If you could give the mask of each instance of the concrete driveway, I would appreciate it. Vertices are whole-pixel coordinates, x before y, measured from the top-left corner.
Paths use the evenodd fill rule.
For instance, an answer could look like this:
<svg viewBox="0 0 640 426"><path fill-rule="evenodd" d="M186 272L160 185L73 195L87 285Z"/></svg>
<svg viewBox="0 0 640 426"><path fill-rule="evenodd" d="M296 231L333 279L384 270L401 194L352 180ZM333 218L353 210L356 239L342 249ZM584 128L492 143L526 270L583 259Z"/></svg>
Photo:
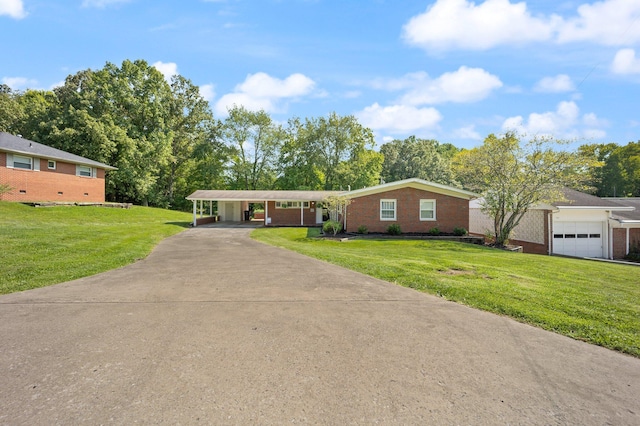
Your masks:
<svg viewBox="0 0 640 426"><path fill-rule="evenodd" d="M558 424L605 425L640 424L640 360L400 287L248 239L249 229L202 228L191 229L162 242L147 259L121 269L55 286L0 297L0 424L271 424L294 423L335 424Z"/></svg>

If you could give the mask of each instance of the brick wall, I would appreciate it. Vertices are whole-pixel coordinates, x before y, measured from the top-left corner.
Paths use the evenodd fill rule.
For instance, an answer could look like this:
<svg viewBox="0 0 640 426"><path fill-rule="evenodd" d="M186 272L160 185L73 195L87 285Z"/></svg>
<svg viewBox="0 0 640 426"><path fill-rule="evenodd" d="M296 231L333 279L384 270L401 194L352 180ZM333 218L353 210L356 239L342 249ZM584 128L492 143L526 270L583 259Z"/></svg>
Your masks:
<svg viewBox="0 0 640 426"><path fill-rule="evenodd" d="M10 192L0 195L0 199L6 201L29 202L105 202L105 173L104 169L97 169L97 178L82 177L76 176L76 165L57 161L55 170L48 170L48 163L46 159L40 159L40 171L6 168L6 156L5 152L0 152L0 183L7 184L13 188Z"/></svg>
<svg viewBox="0 0 640 426"><path fill-rule="evenodd" d="M414 232L425 233L436 226L441 232L451 233L455 227L463 227L469 230L469 204L468 200L411 188L402 188L385 192L352 199L351 203L347 208L347 231L354 232L362 225L366 226L369 232L386 232L389 225L393 223L398 223L403 233ZM380 221L380 199L396 199L396 221ZM420 199L436 199L436 221L420 221Z"/></svg>
<svg viewBox="0 0 640 426"><path fill-rule="evenodd" d="M626 253L626 228L612 228L613 236L613 259L621 259L625 257ZM640 246L640 228L634 228L629 230L629 243L630 247L636 246Z"/></svg>
<svg viewBox="0 0 640 426"><path fill-rule="evenodd" d="M301 226L301 219L300 208L288 208L284 209L280 208L276 209L275 205L275 201L268 201L267 213L271 220L270 226ZM310 202L310 207L303 209L304 226L316 226L316 202Z"/></svg>

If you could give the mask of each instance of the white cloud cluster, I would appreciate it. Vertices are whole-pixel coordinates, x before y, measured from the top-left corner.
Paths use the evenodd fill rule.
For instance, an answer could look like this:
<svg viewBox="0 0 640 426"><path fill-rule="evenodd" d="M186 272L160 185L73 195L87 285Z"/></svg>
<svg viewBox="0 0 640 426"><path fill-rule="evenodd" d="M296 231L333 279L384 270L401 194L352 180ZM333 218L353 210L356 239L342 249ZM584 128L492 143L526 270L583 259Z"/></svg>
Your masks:
<svg viewBox="0 0 640 426"><path fill-rule="evenodd" d="M575 86L573 82L569 76L565 74L561 74L551 77L546 77L540 80L536 85L534 89L535 91L549 93L555 93L570 92L575 90Z"/></svg>
<svg viewBox="0 0 640 426"><path fill-rule="evenodd" d="M151 65L156 68L160 73L162 73L165 79L169 83L171 83L171 79L173 76L178 74L178 68L176 63L171 62L165 63L161 61L156 62Z"/></svg>
<svg viewBox="0 0 640 426"><path fill-rule="evenodd" d="M5 15L9 16L15 19L20 19L25 18L27 14L24 9L23 0L0 0L0 16Z"/></svg>
<svg viewBox="0 0 640 426"><path fill-rule="evenodd" d="M559 43L578 42L583 41L606 45L617 45L640 41L640 26L634 24L640 16L640 2L627 0L605 0L590 4L584 4L578 7L576 15L566 18L553 14L547 16L541 15L532 16L525 2L513 3L509 0L487 0L479 4L466 0L438 0L424 12L410 19L403 28L403 37L408 43L430 50L437 51L450 49L484 50L503 45L521 45L533 42L549 41Z"/></svg>
<svg viewBox="0 0 640 426"><path fill-rule="evenodd" d="M417 80L415 85L402 97L402 103L412 105L436 104L449 102L460 103L464 103L475 102L486 98L493 91L503 86L503 84L499 78L480 68L470 68L463 66L456 71L444 73L439 77L435 79L429 79L425 72L423 79Z"/></svg>
<svg viewBox="0 0 640 426"><path fill-rule="evenodd" d="M383 107L375 103L356 114L363 124L373 129L382 130L396 134L435 128L442 119L441 112L430 106L445 103L467 103L479 101L486 98L495 90L504 85L499 78L480 68L470 68L462 65L458 70L445 73L436 78L432 78L425 72L410 73L395 79L375 79L369 84L374 88L391 91L404 91L405 93L391 105Z"/></svg>
<svg viewBox="0 0 640 426"><path fill-rule="evenodd" d="M357 113L357 117L363 125L374 130L384 130L393 133L398 133L411 132L423 129L430 129L434 127L441 121L442 117L439 111L432 107L422 108L406 105L395 105L383 107L377 103L374 104Z"/></svg>
<svg viewBox="0 0 640 426"><path fill-rule="evenodd" d="M635 50L630 48L622 49L617 52L612 63L611 68L612 72L619 74L640 74L640 58L636 58Z"/></svg>
<svg viewBox="0 0 640 426"><path fill-rule="evenodd" d="M228 109L234 105L243 106L247 109L254 111L263 110L267 112L278 112L283 108L287 100L295 99L311 94L315 87L315 82L310 78L302 74L296 73L291 75L284 79L279 79L262 72L254 74L249 74L243 83L236 86L233 93L226 94L216 103L215 110L218 115L225 116Z"/></svg>
<svg viewBox="0 0 640 426"><path fill-rule="evenodd" d="M23 77L2 77L2 83L6 85L15 90L19 90L36 87L38 83L37 80L27 78Z"/></svg>
<svg viewBox="0 0 640 426"><path fill-rule="evenodd" d="M597 118L596 114L590 113L584 114L581 118L579 108L575 102L571 101L565 101L559 103L555 111L551 111L542 113L531 113L526 120L521 116L508 117L504 122L501 128L505 131L514 131L527 136L552 136L569 138L578 137L601 138L606 136L606 132L598 127L606 126L606 122Z"/></svg>

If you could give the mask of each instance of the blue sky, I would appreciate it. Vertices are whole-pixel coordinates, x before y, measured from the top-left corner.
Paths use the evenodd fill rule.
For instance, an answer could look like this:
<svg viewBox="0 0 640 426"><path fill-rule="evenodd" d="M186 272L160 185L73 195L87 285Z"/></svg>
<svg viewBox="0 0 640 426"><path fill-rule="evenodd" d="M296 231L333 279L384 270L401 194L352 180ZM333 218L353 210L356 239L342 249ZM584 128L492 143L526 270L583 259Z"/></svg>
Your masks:
<svg viewBox="0 0 640 426"><path fill-rule="evenodd" d="M101 69L107 61L120 65L123 60L144 59L168 76L177 72L199 86L217 118L225 118L227 106L240 103L251 109L265 109L275 120L283 122L292 117L317 117L334 111L342 115L353 115L374 131L377 143L413 135L451 143L464 148L478 146L488 134L515 130L527 136L548 135L581 143L615 142L620 144L640 140L640 0L533 0L518 2L506 0L213 0L0 0L0 37L3 53L0 63L0 81L15 89L50 89L62 83L67 75L88 68Z"/></svg>

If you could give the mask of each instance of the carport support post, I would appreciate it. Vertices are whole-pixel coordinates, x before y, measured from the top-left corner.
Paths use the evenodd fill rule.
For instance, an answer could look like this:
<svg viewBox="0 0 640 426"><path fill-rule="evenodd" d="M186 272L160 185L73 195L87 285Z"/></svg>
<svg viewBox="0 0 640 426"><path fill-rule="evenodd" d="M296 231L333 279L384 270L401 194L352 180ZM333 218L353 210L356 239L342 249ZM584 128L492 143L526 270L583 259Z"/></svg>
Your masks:
<svg viewBox="0 0 640 426"><path fill-rule="evenodd" d="M304 210L303 208L304 202L301 201L300 204L301 223L301 226L305 225L304 224Z"/></svg>
<svg viewBox="0 0 640 426"><path fill-rule="evenodd" d="M264 205L265 210L264 217L264 226L268 226L268 200L265 200Z"/></svg>
<svg viewBox="0 0 640 426"><path fill-rule="evenodd" d="M193 227L196 227L197 225L197 200L193 200Z"/></svg>

